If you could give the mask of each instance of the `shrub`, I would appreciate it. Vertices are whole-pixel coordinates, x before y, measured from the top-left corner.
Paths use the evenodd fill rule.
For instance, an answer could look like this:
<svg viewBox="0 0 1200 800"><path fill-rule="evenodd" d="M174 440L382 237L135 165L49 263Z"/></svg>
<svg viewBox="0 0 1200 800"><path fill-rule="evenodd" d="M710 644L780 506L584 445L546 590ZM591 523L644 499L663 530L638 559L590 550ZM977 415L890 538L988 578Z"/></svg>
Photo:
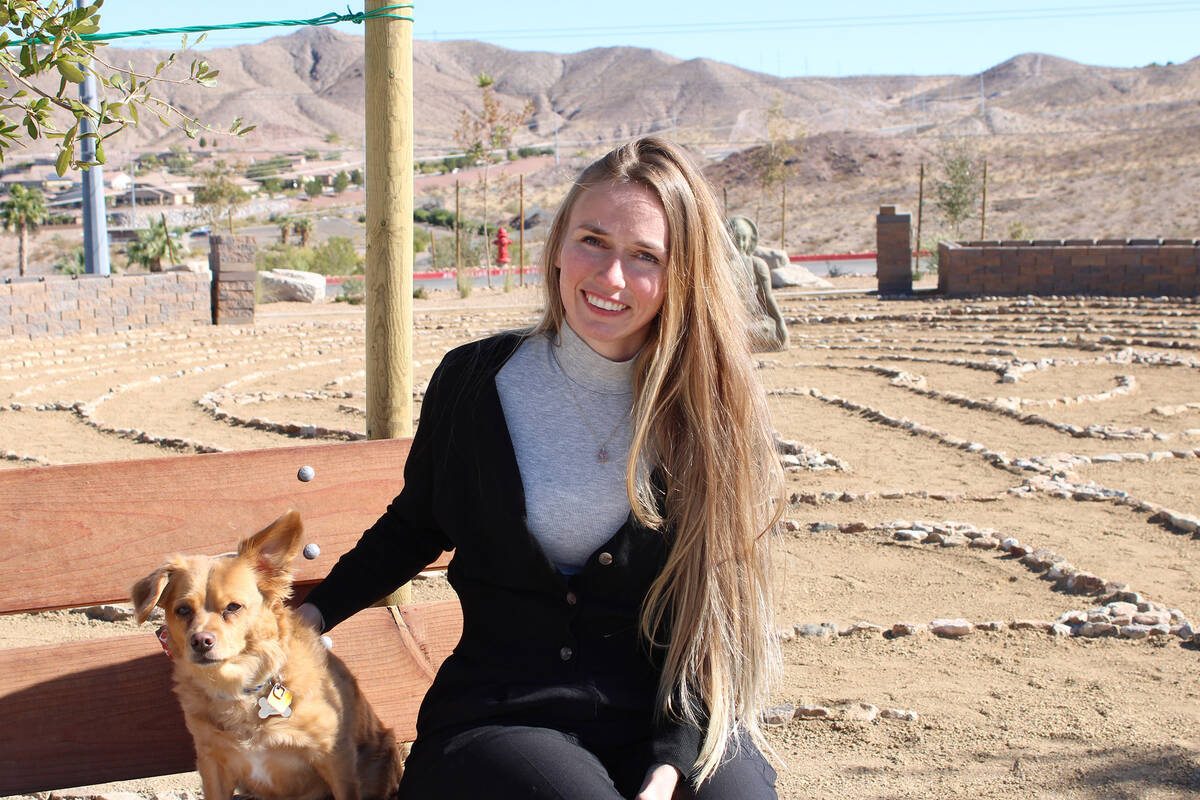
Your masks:
<svg viewBox="0 0 1200 800"><path fill-rule="evenodd" d="M431 234L424 229L415 227L413 231L414 255L423 252L429 248L432 238Z"/></svg>
<svg viewBox="0 0 1200 800"><path fill-rule="evenodd" d="M365 300L365 280L360 277L350 277L341 283L342 293L335 298L335 302L344 302L355 305L362 304Z"/></svg>
<svg viewBox="0 0 1200 800"><path fill-rule="evenodd" d="M261 271L268 271L278 269L286 269L306 271L312 271L311 266L314 251L297 246L274 243L258 251L256 257L256 268Z"/></svg>
<svg viewBox="0 0 1200 800"><path fill-rule="evenodd" d="M323 243L312 248L312 255L310 265L310 270L325 275L350 275L363 272L364 257L357 253L353 242L349 237L332 236Z"/></svg>

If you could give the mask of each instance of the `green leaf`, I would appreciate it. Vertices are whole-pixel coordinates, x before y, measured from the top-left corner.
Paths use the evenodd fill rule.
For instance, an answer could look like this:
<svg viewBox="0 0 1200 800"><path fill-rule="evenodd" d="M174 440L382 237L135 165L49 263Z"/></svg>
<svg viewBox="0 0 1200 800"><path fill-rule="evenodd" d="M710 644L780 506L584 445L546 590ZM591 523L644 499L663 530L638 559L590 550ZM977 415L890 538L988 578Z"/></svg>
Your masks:
<svg viewBox="0 0 1200 800"><path fill-rule="evenodd" d="M86 75L76 64L64 59L61 59L56 62L56 66L63 78L77 84L84 82Z"/></svg>
<svg viewBox="0 0 1200 800"><path fill-rule="evenodd" d="M103 146L100 142L97 142L95 148L95 160L101 164L105 163L105 156Z"/></svg>
<svg viewBox="0 0 1200 800"><path fill-rule="evenodd" d="M70 164L71 152L69 148L64 147L59 153L56 159L55 166L56 172L59 177L63 176L67 170Z"/></svg>
<svg viewBox="0 0 1200 800"><path fill-rule="evenodd" d="M237 135L241 136L246 134L256 129L257 125L252 125L242 129L238 131Z"/></svg>
<svg viewBox="0 0 1200 800"><path fill-rule="evenodd" d="M26 129L30 138L36 140L39 135L39 129L32 119L27 118L25 122Z"/></svg>

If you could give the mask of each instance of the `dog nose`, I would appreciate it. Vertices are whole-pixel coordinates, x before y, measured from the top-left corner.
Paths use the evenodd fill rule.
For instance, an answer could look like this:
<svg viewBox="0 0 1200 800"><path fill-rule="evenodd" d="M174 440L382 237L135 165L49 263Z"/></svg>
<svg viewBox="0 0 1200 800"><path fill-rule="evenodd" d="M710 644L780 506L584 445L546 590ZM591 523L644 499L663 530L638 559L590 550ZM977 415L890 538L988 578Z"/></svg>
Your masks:
<svg viewBox="0 0 1200 800"><path fill-rule="evenodd" d="M191 648L198 653L206 653L212 649L215 645L215 636L207 632L199 632L192 635L191 640Z"/></svg>

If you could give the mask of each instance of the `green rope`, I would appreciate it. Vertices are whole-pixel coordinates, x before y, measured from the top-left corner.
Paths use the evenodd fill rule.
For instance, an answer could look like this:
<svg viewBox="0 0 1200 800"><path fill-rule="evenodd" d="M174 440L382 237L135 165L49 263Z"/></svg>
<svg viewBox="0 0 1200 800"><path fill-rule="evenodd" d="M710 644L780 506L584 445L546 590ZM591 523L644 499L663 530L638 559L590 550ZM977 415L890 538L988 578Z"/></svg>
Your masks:
<svg viewBox="0 0 1200 800"><path fill-rule="evenodd" d="M412 2L381 7L368 12L352 12L347 7L347 14L339 14L334 11L313 19L247 22L219 25L202 25L172 28L157 28L111 33L84 34L76 38L87 41L113 40L134 37L173 33L199 33L217 30L244 29L279 26L320 26L346 22L359 24L369 19L383 18L413 22L413 17L384 13L395 9L414 9ZM9 43L8 47L18 46L28 43L30 38ZM49 43L39 39L34 39L34 43Z"/></svg>

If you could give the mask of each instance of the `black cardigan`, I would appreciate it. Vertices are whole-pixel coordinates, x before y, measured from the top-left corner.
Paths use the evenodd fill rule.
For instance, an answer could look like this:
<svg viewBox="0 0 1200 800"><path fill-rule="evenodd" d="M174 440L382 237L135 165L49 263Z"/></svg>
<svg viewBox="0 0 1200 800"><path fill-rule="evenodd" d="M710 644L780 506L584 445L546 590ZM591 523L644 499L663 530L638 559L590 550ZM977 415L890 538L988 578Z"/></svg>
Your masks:
<svg viewBox="0 0 1200 800"><path fill-rule="evenodd" d="M403 491L306 599L320 609L328 629L390 593L447 550L455 549L447 577L460 599L465 629L452 655L444 662L423 702L417 721L418 738L453 733L479 724L531 724L571 731L597 725L622 731L630 740L645 739L649 763L670 763L687 776L698 756L702 734L696 727L669 720L653 721L661 651L652 654L637 632L641 601L666 560L668 536L640 525L631 514L624 525L589 558L581 573L566 577L550 561L527 527L521 476L495 384L495 375L524 339L519 334L503 334L457 348L446 355L432 377L423 401L419 424L405 468Z"/></svg>

